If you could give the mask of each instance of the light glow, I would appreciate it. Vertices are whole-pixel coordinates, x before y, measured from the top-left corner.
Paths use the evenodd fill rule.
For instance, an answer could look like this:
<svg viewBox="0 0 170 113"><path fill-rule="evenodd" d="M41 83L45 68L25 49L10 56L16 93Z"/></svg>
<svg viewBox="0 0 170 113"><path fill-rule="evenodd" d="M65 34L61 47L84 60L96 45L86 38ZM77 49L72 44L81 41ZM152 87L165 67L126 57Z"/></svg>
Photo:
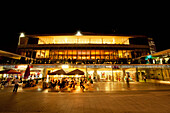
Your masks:
<svg viewBox="0 0 170 113"><path fill-rule="evenodd" d="M67 65L62 65L62 68L69 68L69 66Z"/></svg>
<svg viewBox="0 0 170 113"><path fill-rule="evenodd" d="M81 32L79 31L77 31L76 36L82 36Z"/></svg>
<svg viewBox="0 0 170 113"><path fill-rule="evenodd" d="M20 37L25 37L25 34L24 33L20 33Z"/></svg>
<svg viewBox="0 0 170 113"><path fill-rule="evenodd" d="M27 67L27 65L20 65L19 64L18 69L26 69Z"/></svg>

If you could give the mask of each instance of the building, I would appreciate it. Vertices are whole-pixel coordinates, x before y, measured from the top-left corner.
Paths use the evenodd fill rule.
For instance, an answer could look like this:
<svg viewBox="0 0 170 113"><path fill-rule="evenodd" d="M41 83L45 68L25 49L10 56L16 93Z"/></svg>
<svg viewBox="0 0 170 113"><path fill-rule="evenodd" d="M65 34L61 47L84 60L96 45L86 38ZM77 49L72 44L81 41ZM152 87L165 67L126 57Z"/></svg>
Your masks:
<svg viewBox="0 0 170 113"><path fill-rule="evenodd" d="M31 68L31 73L30 78L40 77L39 78L44 77L47 82L53 79L62 79L63 77L72 78L78 78L82 77L91 78L95 81L124 81L127 75L130 75L130 81L143 81L143 77L146 76L148 80L163 80L170 81L170 64L147 63L142 63L142 58L148 57L150 59L152 54L156 55L155 50L153 39L149 38L145 36L137 35L108 35L89 33L82 33L78 32L74 35L70 34L46 35L21 35L19 39L17 52L21 55L27 57L32 58L31 62L26 62L19 64L4 65L0 65L1 69L8 68L20 71L23 74L28 64ZM80 75L75 73L74 75L67 75L67 73L77 69L84 72L84 75ZM65 71L66 75L60 74L53 75L49 74L62 69ZM162 53L158 54L161 56Z"/></svg>
<svg viewBox="0 0 170 113"><path fill-rule="evenodd" d="M118 64L132 62L132 60L141 56L147 55L154 51L153 49L154 43L152 39L152 43L151 45L150 42L151 38L145 37L147 36L135 35L127 35L129 36L121 35L108 35L89 33L83 33L83 34L78 31L77 34L73 35L68 34L62 35L25 35L24 37L20 37L17 50L18 54L32 58L33 58L37 59L36 63L44 63L42 64L49 63L53 64L60 63L70 63L74 64L78 63L89 64L98 64L109 63Z"/></svg>

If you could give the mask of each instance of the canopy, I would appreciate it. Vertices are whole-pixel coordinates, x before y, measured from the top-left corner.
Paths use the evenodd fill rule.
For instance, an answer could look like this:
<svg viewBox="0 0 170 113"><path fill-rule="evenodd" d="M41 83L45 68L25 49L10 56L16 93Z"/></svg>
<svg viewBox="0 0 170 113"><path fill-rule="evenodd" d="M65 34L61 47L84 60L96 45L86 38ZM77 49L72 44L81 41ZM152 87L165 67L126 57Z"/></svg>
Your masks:
<svg viewBox="0 0 170 113"><path fill-rule="evenodd" d="M76 69L72 71L67 73L67 75L84 75L84 72L78 69Z"/></svg>
<svg viewBox="0 0 170 113"><path fill-rule="evenodd" d="M0 74L21 74L21 72L11 69L8 70L0 71Z"/></svg>
<svg viewBox="0 0 170 113"><path fill-rule="evenodd" d="M55 71L47 74L51 75L66 75L66 72L62 69Z"/></svg>

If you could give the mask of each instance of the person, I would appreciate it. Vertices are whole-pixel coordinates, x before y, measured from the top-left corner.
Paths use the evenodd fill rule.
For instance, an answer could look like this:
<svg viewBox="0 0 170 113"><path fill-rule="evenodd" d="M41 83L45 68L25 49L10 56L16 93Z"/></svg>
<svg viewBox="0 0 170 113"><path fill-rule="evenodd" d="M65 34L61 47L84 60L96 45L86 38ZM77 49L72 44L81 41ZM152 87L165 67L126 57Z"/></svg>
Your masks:
<svg viewBox="0 0 170 113"><path fill-rule="evenodd" d="M92 88L93 86L93 80L92 79L90 80L91 86Z"/></svg>
<svg viewBox="0 0 170 113"><path fill-rule="evenodd" d="M17 92L19 84L18 83L19 81L18 76L14 81L14 85L15 83L14 87L13 92Z"/></svg>
<svg viewBox="0 0 170 113"><path fill-rule="evenodd" d="M144 76L144 80L146 84L146 76Z"/></svg>
<svg viewBox="0 0 170 113"><path fill-rule="evenodd" d="M85 86L84 88L83 81L81 79L80 83L80 87L84 93Z"/></svg>
<svg viewBox="0 0 170 113"><path fill-rule="evenodd" d="M9 86L10 78L7 78L7 86Z"/></svg>
<svg viewBox="0 0 170 113"><path fill-rule="evenodd" d="M130 87L129 82L129 73L126 78L127 85L128 89Z"/></svg>

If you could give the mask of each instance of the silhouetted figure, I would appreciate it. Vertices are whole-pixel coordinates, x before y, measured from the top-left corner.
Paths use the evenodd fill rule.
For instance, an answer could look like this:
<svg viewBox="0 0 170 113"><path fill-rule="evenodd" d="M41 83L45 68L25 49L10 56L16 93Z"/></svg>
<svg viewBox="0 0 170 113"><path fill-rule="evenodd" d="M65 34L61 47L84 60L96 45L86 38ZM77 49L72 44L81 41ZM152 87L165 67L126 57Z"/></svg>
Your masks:
<svg viewBox="0 0 170 113"><path fill-rule="evenodd" d="M18 76L14 81L15 85L14 86L13 92L17 92L17 91L19 84L18 85L19 81Z"/></svg>
<svg viewBox="0 0 170 113"><path fill-rule="evenodd" d="M80 87L82 90L83 92L85 88L83 84L83 83L82 79L80 82Z"/></svg>
<svg viewBox="0 0 170 113"><path fill-rule="evenodd" d="M129 73L126 78L127 85L128 89L130 87L129 80Z"/></svg>
<svg viewBox="0 0 170 113"><path fill-rule="evenodd" d="M146 76L144 76L144 80L146 84Z"/></svg>

